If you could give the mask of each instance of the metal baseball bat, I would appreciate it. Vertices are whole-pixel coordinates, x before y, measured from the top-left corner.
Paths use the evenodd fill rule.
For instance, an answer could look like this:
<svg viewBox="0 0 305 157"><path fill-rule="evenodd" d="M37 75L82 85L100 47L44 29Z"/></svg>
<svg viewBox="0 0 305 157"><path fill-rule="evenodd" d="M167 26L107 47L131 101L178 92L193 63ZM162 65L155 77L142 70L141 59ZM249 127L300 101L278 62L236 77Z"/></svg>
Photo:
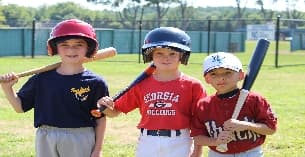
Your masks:
<svg viewBox="0 0 305 157"><path fill-rule="evenodd" d="M82 61L85 63L90 62L97 60L103 59L115 56L117 53L116 49L112 47L108 47L110 48L106 48L98 50L96 54L91 58L86 58ZM44 72L49 71L55 69L60 66L61 62L57 62L57 63L52 64L37 68L25 71L17 74L18 78L27 76ZM0 83L6 81L4 80L0 78Z"/></svg>
<svg viewBox="0 0 305 157"><path fill-rule="evenodd" d="M242 89L241 91L237 102L233 113L232 115L232 119L237 119L240 112L251 88L259 72L261 66L263 62L268 49L270 43L268 40L264 39L260 39L258 42L255 50L248 65L248 67L246 75L242 85ZM225 152L228 150L227 145L228 144L221 144L217 146L216 149L221 152Z"/></svg>
<svg viewBox="0 0 305 157"><path fill-rule="evenodd" d="M134 80L126 87L120 91L114 96L112 97L114 102L122 96L134 86L148 77L152 75L156 68L154 64L152 62L141 74L137 76L135 80ZM105 110L106 108L107 107L102 105L101 107L95 110L91 110L91 114L95 117L99 117L101 116L101 112Z"/></svg>

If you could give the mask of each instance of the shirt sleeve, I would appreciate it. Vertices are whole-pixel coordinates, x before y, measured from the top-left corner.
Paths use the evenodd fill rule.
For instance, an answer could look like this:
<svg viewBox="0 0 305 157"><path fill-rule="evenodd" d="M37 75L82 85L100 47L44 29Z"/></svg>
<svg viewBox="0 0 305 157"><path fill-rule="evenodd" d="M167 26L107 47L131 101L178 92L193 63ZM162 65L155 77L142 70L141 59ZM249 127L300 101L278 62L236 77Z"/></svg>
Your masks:
<svg viewBox="0 0 305 157"><path fill-rule="evenodd" d="M200 135L206 135L207 133L205 127L205 125L203 120L204 112L203 114L204 108L202 98L201 101L200 99L196 105L196 110L195 108L194 113L191 120L191 135L192 137Z"/></svg>
<svg viewBox="0 0 305 157"><path fill-rule="evenodd" d="M35 80L38 78L36 77L38 76L34 75L23 85L17 93L17 96L21 99L21 103L23 111L25 112L31 110L33 107L34 109L35 99Z"/></svg>
<svg viewBox="0 0 305 157"><path fill-rule="evenodd" d="M94 99L93 102L97 102L100 98L107 96L109 96L109 91L108 86L105 80L104 79L100 79L97 83L94 95ZM97 109L97 107L96 103L92 103L91 105L91 109L89 110ZM103 117L103 116L101 117L94 117L92 118L98 119Z"/></svg>
<svg viewBox="0 0 305 157"><path fill-rule="evenodd" d="M118 99L115 101L115 105L114 108L119 111L125 113L125 114L139 107L139 99L136 99L140 97L140 95L137 95L141 92L136 92L136 91L138 87L136 86L135 86L130 89Z"/></svg>
<svg viewBox="0 0 305 157"><path fill-rule="evenodd" d="M267 101L265 98L260 96L257 100L259 102L255 103L260 105L258 107L257 118L258 122L266 124L268 127L275 130L277 127L277 118L271 108L271 106Z"/></svg>
<svg viewBox="0 0 305 157"><path fill-rule="evenodd" d="M193 113L195 112L198 101L202 98L206 97L207 95L206 91L203 85L199 82L195 84L192 92L194 93L193 96L192 112Z"/></svg>

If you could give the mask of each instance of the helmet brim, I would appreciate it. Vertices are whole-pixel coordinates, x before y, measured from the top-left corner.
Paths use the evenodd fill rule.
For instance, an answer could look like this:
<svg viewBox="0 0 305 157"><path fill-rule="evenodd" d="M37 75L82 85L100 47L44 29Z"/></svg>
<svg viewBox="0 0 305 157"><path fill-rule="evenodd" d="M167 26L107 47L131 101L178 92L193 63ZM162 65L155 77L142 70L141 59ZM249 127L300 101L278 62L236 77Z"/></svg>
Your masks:
<svg viewBox="0 0 305 157"><path fill-rule="evenodd" d="M159 42L157 43L151 43L145 44L142 46L142 50L145 50L149 48L161 47L172 47L180 49L184 51L188 51L187 52L191 51L190 47L177 43L169 42Z"/></svg>

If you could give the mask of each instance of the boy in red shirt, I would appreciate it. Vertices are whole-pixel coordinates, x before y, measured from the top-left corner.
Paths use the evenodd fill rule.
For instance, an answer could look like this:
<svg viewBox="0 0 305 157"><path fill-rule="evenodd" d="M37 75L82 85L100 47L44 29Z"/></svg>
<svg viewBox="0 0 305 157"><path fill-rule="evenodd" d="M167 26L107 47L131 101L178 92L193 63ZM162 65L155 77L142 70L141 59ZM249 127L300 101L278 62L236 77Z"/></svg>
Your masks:
<svg viewBox="0 0 305 157"><path fill-rule="evenodd" d="M216 89L216 93L215 94L202 99L197 104L192 122L191 136L194 136L195 144L209 146L209 153L208 157L262 157L263 153L261 147L265 140L266 136L276 132L277 119L271 109L270 105L265 98L258 94L250 91L237 119L231 119L240 91L238 87L238 82L244 79L244 74L240 60L232 54L223 52L220 52L209 55L204 61L204 67L203 69L205 81ZM227 144L228 150L224 152L217 150L216 146L220 144Z"/></svg>
<svg viewBox="0 0 305 157"><path fill-rule="evenodd" d="M171 27L161 27L153 30L148 33L145 38L145 42L142 47L142 51L144 58L144 62L153 62L156 67L155 73L133 87L115 102L109 97L105 97L99 100L98 104L107 106L108 108L102 112L107 116L113 117L122 112L127 113L138 108L141 115L141 119L137 126L140 131L140 135L135 157L189 157L192 153L192 157L201 157L201 146L195 146L194 151L191 151L193 141L190 136L190 123L194 107L199 99L206 96L206 92L200 81L183 73L179 69L179 65L182 64L186 65L190 54L190 37L183 31L179 29Z"/></svg>

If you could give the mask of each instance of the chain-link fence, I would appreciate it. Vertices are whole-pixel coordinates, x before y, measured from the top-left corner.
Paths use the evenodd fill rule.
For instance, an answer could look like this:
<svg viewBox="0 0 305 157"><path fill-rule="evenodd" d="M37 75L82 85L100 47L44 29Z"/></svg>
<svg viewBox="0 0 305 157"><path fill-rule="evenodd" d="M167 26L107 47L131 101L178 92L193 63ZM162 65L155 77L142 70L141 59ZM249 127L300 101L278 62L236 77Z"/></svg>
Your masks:
<svg viewBox="0 0 305 157"><path fill-rule="evenodd" d="M275 53L275 66L282 64L291 64L279 59L278 55L283 53L288 54L296 53L304 51L305 47L305 28L304 30L305 21L298 19L282 19L279 17L276 19L232 19L216 20L212 19L202 20L153 20L131 21L90 21L85 19L81 19L93 25L97 32L97 37L100 43L101 48L113 46L116 47L119 53L136 53L140 55L140 48L143 43L144 38L147 32L156 27L178 27L185 31L191 36L192 42L192 51L195 53L210 53L218 51L237 52L245 52L249 41L255 41L260 38L264 38L268 39L272 42L274 49L269 49L268 53ZM0 35L3 37L0 40L0 56L13 55L21 55L25 56L30 55L34 56L46 54L46 42L52 29L59 21L54 20L44 21L35 20L31 21L27 21L18 19L7 19L7 23L11 27L0 29Z"/></svg>

